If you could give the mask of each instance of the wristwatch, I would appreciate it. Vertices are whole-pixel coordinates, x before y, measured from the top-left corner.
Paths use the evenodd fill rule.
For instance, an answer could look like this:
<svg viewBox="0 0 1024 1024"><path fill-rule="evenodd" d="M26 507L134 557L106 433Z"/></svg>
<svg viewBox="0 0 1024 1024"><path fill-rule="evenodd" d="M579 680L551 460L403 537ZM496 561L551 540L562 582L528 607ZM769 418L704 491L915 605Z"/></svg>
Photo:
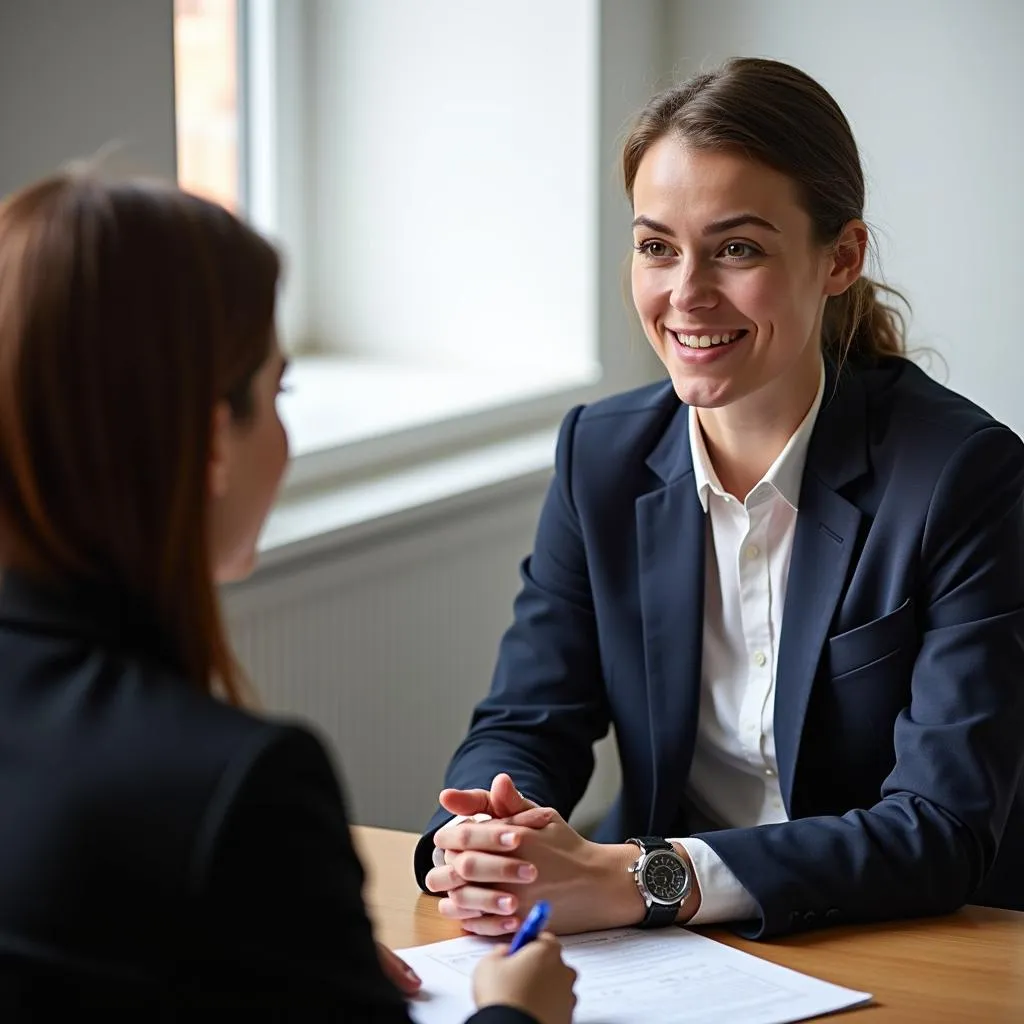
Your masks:
<svg viewBox="0 0 1024 1024"><path fill-rule="evenodd" d="M664 927L675 922L681 904L691 892L692 884L691 873L687 863L665 839L657 837L640 837L626 840L639 848L640 856L629 868L646 907L646 914L638 926L643 928Z"/></svg>

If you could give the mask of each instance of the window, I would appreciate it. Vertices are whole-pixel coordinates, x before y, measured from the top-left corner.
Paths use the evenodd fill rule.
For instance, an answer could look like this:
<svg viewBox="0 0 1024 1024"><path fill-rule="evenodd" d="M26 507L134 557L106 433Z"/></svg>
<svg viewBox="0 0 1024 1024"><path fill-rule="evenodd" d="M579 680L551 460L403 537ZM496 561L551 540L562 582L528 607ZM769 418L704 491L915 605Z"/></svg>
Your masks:
<svg viewBox="0 0 1024 1024"><path fill-rule="evenodd" d="M178 179L182 187L216 201L233 210L240 208L241 192L240 155L240 117L237 36L238 14L236 0L174 0L175 87Z"/></svg>
<svg viewBox="0 0 1024 1024"><path fill-rule="evenodd" d="M451 448L556 422L571 402L591 398L605 371L598 349L599 193L609 172L598 158L598 0L527 0L505 6L472 0L333 0L317 3L288 0L176 0L175 15L180 183L239 210L281 245L287 266L278 319L282 343L292 354L291 391L281 400L294 454L290 486L421 457L439 444Z"/></svg>

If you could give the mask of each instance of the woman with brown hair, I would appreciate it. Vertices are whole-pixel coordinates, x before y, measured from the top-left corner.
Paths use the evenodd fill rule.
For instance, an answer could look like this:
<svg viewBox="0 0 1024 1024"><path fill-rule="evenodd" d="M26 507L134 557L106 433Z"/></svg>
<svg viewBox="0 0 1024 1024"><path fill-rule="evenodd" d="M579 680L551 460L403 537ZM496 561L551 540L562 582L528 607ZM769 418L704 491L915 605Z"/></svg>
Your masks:
<svg viewBox="0 0 1024 1024"><path fill-rule="evenodd" d="M881 286L865 277L864 177L851 127L828 91L797 68L769 60L737 59L654 97L638 117L623 150L624 186L632 208L632 293L639 320L669 379L568 413L559 438L555 473L489 693L450 766L439 810L417 850L417 874L425 889L443 894L439 910L480 935L507 932L536 898L550 899L557 932L626 925L731 922L758 938L822 926L949 912L968 902L1024 908L1024 444L1011 430L923 373L906 357L902 320ZM614 725L623 789L590 841L564 823L587 787L593 765L592 744ZM503 821L449 821L453 815L512 816L536 804L554 807L561 817L502 846Z"/></svg>
<svg viewBox="0 0 1024 1024"><path fill-rule="evenodd" d="M273 333L279 259L271 246L224 209L166 186L108 182L69 172L27 188L0 205L0 836L0 1006L4 1020L40 1019L70 1008L132 1008L153 1018L215 1006L262 1010L319 1009L346 1020L407 1021L402 994L415 990L394 954L376 948L361 900L362 870L350 841L340 789L324 748L309 731L242 711L245 688L222 625L215 583L246 576L287 460L287 438L274 406L286 365ZM571 1018L573 972L561 962L559 945L549 936L510 957L500 950L483 961L474 979L480 1019L560 1024Z"/></svg>

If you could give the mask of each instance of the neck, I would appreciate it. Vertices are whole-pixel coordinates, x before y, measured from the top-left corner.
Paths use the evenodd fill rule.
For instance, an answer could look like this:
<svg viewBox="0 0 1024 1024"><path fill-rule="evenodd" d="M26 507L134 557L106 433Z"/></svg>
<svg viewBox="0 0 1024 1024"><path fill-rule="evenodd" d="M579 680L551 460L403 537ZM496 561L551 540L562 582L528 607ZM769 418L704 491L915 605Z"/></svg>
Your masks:
<svg viewBox="0 0 1024 1024"><path fill-rule="evenodd" d="M776 395L757 393L722 408L697 410L697 419L700 425L709 459L725 491L742 501L764 476L795 432L813 404L820 381L820 361L816 359L807 367L802 367L764 391L775 391ZM777 401L777 390L784 391L784 401Z"/></svg>

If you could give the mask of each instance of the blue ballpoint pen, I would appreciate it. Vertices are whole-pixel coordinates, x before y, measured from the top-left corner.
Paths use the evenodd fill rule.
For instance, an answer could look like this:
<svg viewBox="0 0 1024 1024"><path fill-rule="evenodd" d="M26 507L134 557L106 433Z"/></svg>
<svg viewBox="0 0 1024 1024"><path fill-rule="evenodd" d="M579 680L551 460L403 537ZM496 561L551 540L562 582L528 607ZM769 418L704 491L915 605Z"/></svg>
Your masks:
<svg viewBox="0 0 1024 1024"><path fill-rule="evenodd" d="M544 928L550 915L550 904L544 900L540 900L532 908L513 939L509 951L509 955L516 952L530 942L536 939Z"/></svg>

